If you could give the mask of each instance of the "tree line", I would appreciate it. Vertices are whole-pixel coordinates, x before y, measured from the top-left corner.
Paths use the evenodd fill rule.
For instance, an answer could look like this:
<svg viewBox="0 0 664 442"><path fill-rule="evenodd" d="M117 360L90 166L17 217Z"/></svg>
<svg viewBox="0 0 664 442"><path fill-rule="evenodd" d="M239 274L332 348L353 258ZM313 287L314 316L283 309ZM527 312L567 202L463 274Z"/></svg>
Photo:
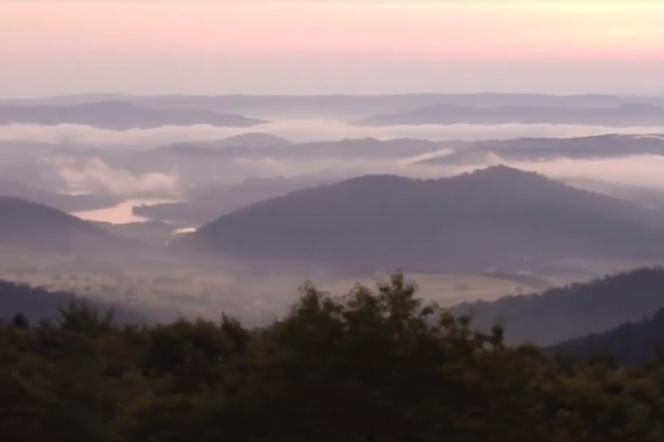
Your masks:
<svg viewBox="0 0 664 442"><path fill-rule="evenodd" d="M60 311L59 319L33 324L20 314L0 326L0 439L4 441L138 441L173 442L186 441L317 442L490 441L613 442L664 440L664 363L655 362L644 368L624 368L604 359L577 361L550 354L532 346L506 347L501 326L486 332L475 330L469 317L455 315L417 298L415 287L398 274L374 290L359 285L343 296L332 296L306 284L289 314L266 327L251 330L223 314L218 321L195 320L156 325L119 325L111 313L75 301Z"/></svg>

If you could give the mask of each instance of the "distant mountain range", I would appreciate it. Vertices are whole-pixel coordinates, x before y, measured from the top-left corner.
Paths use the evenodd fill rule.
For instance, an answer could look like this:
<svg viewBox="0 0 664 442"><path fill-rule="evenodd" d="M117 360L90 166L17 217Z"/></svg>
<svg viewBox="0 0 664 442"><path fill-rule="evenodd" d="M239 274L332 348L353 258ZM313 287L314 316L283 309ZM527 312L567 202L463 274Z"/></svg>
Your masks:
<svg viewBox="0 0 664 442"><path fill-rule="evenodd" d="M359 120L355 124L370 126L385 126L406 124L411 125L436 124L446 125L453 124L473 124L477 125L506 124L541 124L590 125L612 127L643 126L664 126L664 108L659 106L643 104L625 104L613 107L562 107L527 105L508 105L489 107L473 107L444 104L420 108L407 112L379 115Z"/></svg>
<svg viewBox="0 0 664 442"><path fill-rule="evenodd" d="M465 303L451 309L452 313L472 316L474 326L480 329L487 330L496 323L503 324L505 328L505 341L510 344L520 344L528 342L544 346L548 346L577 337L608 330L629 321L637 321L664 307L664 268L640 269L632 272L615 275L587 283L573 285L566 287L549 289L541 294L510 296L491 302L480 301L471 303ZM570 349L587 345L585 344L568 344ZM586 346L594 345L593 341Z"/></svg>
<svg viewBox="0 0 664 442"><path fill-rule="evenodd" d="M366 176L331 185L315 187L258 203L222 216L179 242L180 247L252 260L314 265L359 272L401 269L408 271L514 271L533 268L563 257L610 258L664 257L664 223L660 215L627 202L576 189L536 174L500 166L454 177L435 180L413 180L396 176Z"/></svg>
<svg viewBox="0 0 664 442"><path fill-rule="evenodd" d="M117 239L100 228L85 221L52 208L42 205L11 197L0 197L0 246L46 251L68 252L77 251L85 251L97 253L114 248L120 244Z"/></svg>
<svg viewBox="0 0 664 442"><path fill-rule="evenodd" d="M199 124L205 124L217 126L247 127L264 123L263 120L249 118L234 114L220 113L208 110L184 109L154 109L120 101L105 101L57 106L51 105L6 105L0 106L0 124L18 123L44 125L74 124L85 125L106 129L121 130L136 128L151 128L163 126L185 126Z"/></svg>
<svg viewBox="0 0 664 442"><path fill-rule="evenodd" d="M289 117L326 117L355 119L379 114L408 112L420 108L438 105L449 105L467 107L530 106L545 107L582 107L607 108L630 104L664 105L664 96L627 96L592 94L564 95L493 93L450 94L420 93L414 94L369 95L323 95L301 96L220 95L216 96L174 95L135 96L116 94L86 94L28 100L3 100L0 104L45 105L71 105L103 101L121 101L151 108L170 109L199 109L227 113L238 113L268 118L276 116Z"/></svg>

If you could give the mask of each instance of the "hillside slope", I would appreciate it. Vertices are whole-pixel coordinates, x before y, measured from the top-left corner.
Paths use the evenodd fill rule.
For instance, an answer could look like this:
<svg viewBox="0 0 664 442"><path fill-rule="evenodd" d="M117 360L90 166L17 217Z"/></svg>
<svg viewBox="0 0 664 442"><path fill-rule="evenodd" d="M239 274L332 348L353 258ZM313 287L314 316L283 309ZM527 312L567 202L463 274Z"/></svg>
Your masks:
<svg viewBox="0 0 664 442"><path fill-rule="evenodd" d="M554 353L574 356L579 359L588 360L599 357L610 357L620 365L639 366L652 362L656 359L662 357L664 348L664 308L657 310L651 317L635 322L628 322L606 332L594 334L562 342L551 349Z"/></svg>
<svg viewBox="0 0 664 442"><path fill-rule="evenodd" d="M452 309L455 314L470 314L476 327L489 330L492 325L499 323L504 325L506 342L513 344L529 342L544 346L551 345L574 338L608 330L629 321L638 321L664 306L664 268L634 270L633 272L615 275L587 283L552 289L536 295L509 296L493 302L484 302L464 303Z"/></svg>
<svg viewBox="0 0 664 442"><path fill-rule="evenodd" d="M114 247L118 244L114 237L96 226L68 214L46 206L11 197L0 197L0 245L4 246L49 251L62 251L87 250L94 251L98 247Z"/></svg>
<svg viewBox="0 0 664 442"><path fill-rule="evenodd" d="M576 189L535 174L500 166L454 177L435 180L415 180L394 176L367 176L295 192L232 212L206 225L180 243L186 248L243 258L314 264L350 270L459 271L511 271L531 268L564 257L628 258L661 256L664 249L664 223L660 215L623 201Z"/></svg>

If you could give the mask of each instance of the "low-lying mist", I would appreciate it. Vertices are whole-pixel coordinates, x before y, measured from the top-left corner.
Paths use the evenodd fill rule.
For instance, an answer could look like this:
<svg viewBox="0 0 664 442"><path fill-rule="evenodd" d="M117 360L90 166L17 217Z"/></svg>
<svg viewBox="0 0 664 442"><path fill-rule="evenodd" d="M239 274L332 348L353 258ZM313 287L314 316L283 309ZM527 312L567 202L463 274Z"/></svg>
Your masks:
<svg viewBox="0 0 664 442"><path fill-rule="evenodd" d="M73 193L96 193L138 197L144 196L174 198L180 194L180 185L177 177L161 172L148 172L141 174L133 173L129 171L112 167L99 158L84 159L66 158L61 157L56 159L54 165L59 171L60 175L64 181L67 191Z"/></svg>
<svg viewBox="0 0 664 442"><path fill-rule="evenodd" d="M497 155L493 155L491 161L461 166L440 166L446 175L453 175L499 164L507 165L523 170L536 172L551 178L566 182L573 186L587 189L624 199L634 198L637 203L644 202L634 192L639 191L647 192L651 195L661 194L660 209L664 209L664 156L654 155L638 155L619 157L588 159L560 158L543 161L524 161L506 160Z"/></svg>
<svg viewBox="0 0 664 442"><path fill-rule="evenodd" d="M445 162L444 155L453 151L466 149L468 140L520 136L542 136L552 132L556 137L600 133L604 128L535 125L406 127L366 128L350 126L338 121L294 120L268 123L269 133L295 142L314 139L340 140L369 135L389 139L400 136L418 137L428 140L463 139L467 141L436 141L425 149L419 147L411 153L407 143L400 151L391 146L389 151L380 144L354 152L351 146L339 141L339 149L329 142L320 152L317 145L282 145L273 150L269 145L257 149L249 147L205 147L209 152L183 151L176 154L164 148L188 141L208 141L242 133L247 130L209 127L164 128L147 130L112 131L79 126L36 127L16 125L3 127L0 133L3 144L3 173L6 180L58 193L112 196L125 199L154 199L185 202L200 194L212 194L215 188L235 186L239 191L231 206L241 206L242 182L254 179L278 179L298 181L302 184L286 186L289 191L318 182L332 182L367 174L393 174L417 178L438 178L493 165L504 164L531 171L608 194L615 193L616 186L664 191L664 179L661 173L664 157L657 155L637 155L585 159L561 157L538 161L508 159L495 152L485 156L482 161L463 165ZM210 200L205 219L210 221L217 201ZM442 161L430 163L425 160L442 156ZM256 201L255 193L246 199L248 204ZM630 197L630 193L618 192L617 196ZM639 132L641 128L630 128L626 132ZM196 227L195 223L176 227ZM222 203L217 214L223 213Z"/></svg>
<svg viewBox="0 0 664 442"><path fill-rule="evenodd" d="M102 129L86 126L68 124L53 126L43 126L20 124L2 125L0 132L0 142L34 142L107 148L112 147L145 148L180 142L211 141L252 132L264 132L298 142L305 142L351 138L375 138L383 140L398 138L411 138L433 140L462 140L473 141L489 139L509 139L529 137L574 137L598 135L608 133L641 134L664 133L664 127L635 127L611 128L599 126L561 125L545 124L508 124L486 125L463 124L443 125L399 125L383 127L361 126L334 119L289 119L274 121L248 128L219 127L206 125L180 126L169 126L151 129L133 129L121 131Z"/></svg>
<svg viewBox="0 0 664 442"><path fill-rule="evenodd" d="M7 249L0 253L0 278L19 281L51 289L64 290L145 311L150 318L167 320L180 316L218 317L222 310L251 324L265 323L283 314L297 297L299 286L307 279L337 293L349 290L355 282L372 283L397 268L349 275L322 269L275 267L258 268L226 260L172 256L164 246L174 238L173 233L184 228L190 230L238 208L298 190L368 174L392 174L421 179L438 178L500 164L538 173L579 186L664 211L664 156L651 154L590 158L553 157L539 162L502 158L498 150L471 164L445 163L445 155L472 146L471 141L488 139L507 140L523 137L573 137L607 134L608 128L589 126L531 125L437 125L370 127L355 126L336 119L278 120L249 129L197 126L117 131L72 125L51 126L11 125L0 127L1 159L0 169L7 193L21 185L34 190L20 194L93 221L106 222L103 227L110 232L147 246L140 256L97 252L67 256L27 253L23 255ZM447 305L474 299L490 299L507 294L535 292L551 285L588 279L609 271L622 270L653 263L629 260L622 262L574 262L568 265L573 271L530 276L489 274L480 270L466 274L416 274L411 277L420 283L425 296ZM250 132L264 133L288 140L257 146L200 144ZM82 204L61 197L96 197L110 206L73 210ZM659 128L620 128L623 134L651 134ZM412 139L383 144L368 139L382 140Z"/></svg>

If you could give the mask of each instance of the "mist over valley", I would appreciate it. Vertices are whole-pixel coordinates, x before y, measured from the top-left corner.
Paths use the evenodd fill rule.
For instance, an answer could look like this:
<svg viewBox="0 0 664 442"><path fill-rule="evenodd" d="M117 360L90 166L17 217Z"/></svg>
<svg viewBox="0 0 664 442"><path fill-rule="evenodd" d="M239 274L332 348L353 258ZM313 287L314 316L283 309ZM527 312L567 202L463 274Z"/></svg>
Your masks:
<svg viewBox="0 0 664 442"><path fill-rule="evenodd" d="M4 245L7 254L21 250L23 265L7 260L3 271L7 279L129 306L154 319L213 315L222 310L258 324L283 314L295 299L298 286L308 279L340 292L359 282L370 283L400 269L421 283L423 294L445 305L528 292L662 262L660 214L664 212L664 184L660 172L664 157L664 138L651 127L611 127L551 124L452 124L357 126L358 116L405 109L421 103L462 106L563 105L581 109L620 104L636 98L505 95L432 96L271 98L193 97L102 97L160 110L196 108L225 115L240 114L266 119L249 129L195 125L146 128L114 128L104 115L92 126L66 124L44 125L11 124L0 127L3 160L0 193L55 209L86 221L85 227L112 237L113 247L95 246L43 251L17 239ZM97 95L22 102L20 108L53 109L93 105ZM639 101L655 107L658 99L642 97ZM602 233L593 224L600 219L607 230ZM66 238L63 233L49 230L47 236ZM7 226L8 238L21 238Z"/></svg>

